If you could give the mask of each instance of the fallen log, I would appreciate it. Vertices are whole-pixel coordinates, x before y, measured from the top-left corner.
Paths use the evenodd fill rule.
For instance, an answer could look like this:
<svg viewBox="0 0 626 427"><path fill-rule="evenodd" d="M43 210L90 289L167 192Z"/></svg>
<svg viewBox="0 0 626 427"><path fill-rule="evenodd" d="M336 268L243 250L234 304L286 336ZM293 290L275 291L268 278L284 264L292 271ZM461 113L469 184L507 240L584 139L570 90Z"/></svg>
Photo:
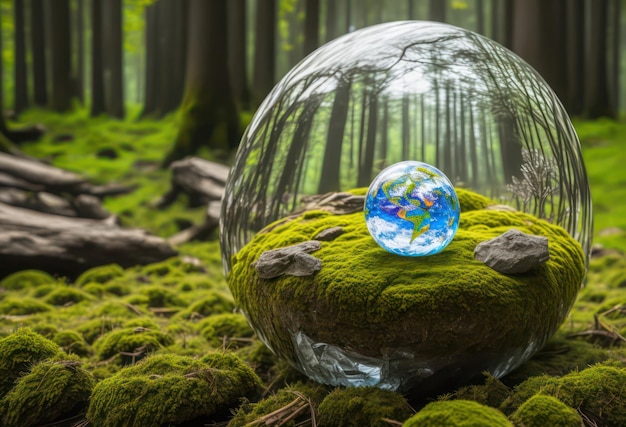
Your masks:
<svg viewBox="0 0 626 427"><path fill-rule="evenodd" d="M99 265L116 263L124 267L161 261L178 254L165 240L140 229L123 229L113 224L108 220L98 220L51 215L0 203L0 277L16 271L34 268L47 271L53 274L74 278L87 269Z"/></svg>

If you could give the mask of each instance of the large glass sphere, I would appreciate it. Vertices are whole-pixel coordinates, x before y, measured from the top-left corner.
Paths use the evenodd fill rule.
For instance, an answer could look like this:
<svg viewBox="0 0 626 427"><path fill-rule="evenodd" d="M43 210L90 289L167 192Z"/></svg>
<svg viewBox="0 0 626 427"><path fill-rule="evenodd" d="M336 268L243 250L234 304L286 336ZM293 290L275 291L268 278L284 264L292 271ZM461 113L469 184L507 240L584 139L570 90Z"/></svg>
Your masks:
<svg viewBox="0 0 626 427"><path fill-rule="evenodd" d="M311 53L280 81L258 109L244 135L229 176L222 205L221 242L225 272L236 301L261 339L275 352L314 379L336 385L373 385L393 389L435 390L439 385L457 386L487 370L500 377L530 357L554 333L573 304L589 256L592 222L590 194L579 142L565 109L538 73L509 50L476 33L441 23L406 21L375 25L340 37ZM376 176L389 165L406 160L425 162L443 171L457 190L461 208L460 231L440 254L410 259L383 251L366 234L362 199L359 217L306 211L329 200L333 211L350 212ZM472 258L474 246L511 226L549 237L551 251L558 255L526 276L512 277L497 273ZM298 259L317 267L314 273L264 279L255 271L262 251L301 243L303 239L322 242L288 249L284 254L321 249L311 254L299 252ZM495 210L481 210L490 199L497 205Z"/></svg>

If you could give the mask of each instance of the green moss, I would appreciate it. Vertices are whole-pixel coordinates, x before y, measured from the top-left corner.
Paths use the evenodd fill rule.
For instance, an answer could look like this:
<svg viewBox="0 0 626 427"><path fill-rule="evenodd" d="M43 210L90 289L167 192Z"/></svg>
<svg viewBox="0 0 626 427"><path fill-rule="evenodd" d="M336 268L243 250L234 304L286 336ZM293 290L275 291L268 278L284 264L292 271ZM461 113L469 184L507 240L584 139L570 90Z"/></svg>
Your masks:
<svg viewBox="0 0 626 427"><path fill-rule="evenodd" d="M112 299L108 299L101 304L95 307L92 314L91 318L100 318L102 317L127 319L136 317L137 315L136 310L148 314L148 310L142 307L135 306L131 308L130 304L121 300Z"/></svg>
<svg viewBox="0 0 626 427"><path fill-rule="evenodd" d="M319 424L330 427L369 426L385 427L390 424L383 419L389 419L400 422L410 417L413 412L405 399L401 394L372 387L351 387L349 388L337 388L327 395L319 407Z"/></svg>
<svg viewBox="0 0 626 427"><path fill-rule="evenodd" d="M200 360L190 357L171 355L155 355L144 360L135 366L123 369L113 376L98 383L93 391L87 416L94 427L116 425L132 425L148 427L182 423L199 417L212 415L219 411L234 407L239 399L257 392L260 386L260 381L256 376L240 359L230 354L218 354Z"/></svg>
<svg viewBox="0 0 626 427"><path fill-rule="evenodd" d="M128 302L135 305L144 305L148 307L182 307L186 305L184 301L174 292L171 290L159 285L153 285L149 286L144 286L140 288L138 293L131 295L127 298Z"/></svg>
<svg viewBox="0 0 626 427"><path fill-rule="evenodd" d="M225 313L232 313L235 307L231 297L221 292L213 290L209 290L202 294L205 296L201 299L193 303L187 308L183 310L176 315L176 318L191 319L191 320L200 319L211 315Z"/></svg>
<svg viewBox="0 0 626 427"><path fill-rule="evenodd" d="M74 410L86 406L94 383L92 375L84 369L79 361L73 360L64 360L60 361L45 361L35 365L29 373L19 379L15 386L0 402L0 410L5 426L27 426L38 425L58 419L64 415L72 414Z"/></svg>
<svg viewBox="0 0 626 427"><path fill-rule="evenodd" d="M58 331L58 327L48 324L50 323L38 323L31 326L30 329L35 332L44 337L51 340Z"/></svg>
<svg viewBox="0 0 626 427"><path fill-rule="evenodd" d="M498 407L510 396L511 390L498 379L487 373L485 383L480 385L474 385L462 387L457 390L452 394L443 396L439 399L444 400L456 399L461 400L470 400L487 406Z"/></svg>
<svg viewBox="0 0 626 427"><path fill-rule="evenodd" d="M301 425L307 421L328 392L324 386L312 383L297 383L291 386L286 387L256 403L245 403L239 407L235 415L228 423L228 427L243 427L251 424L264 425L266 420L276 425L291 427ZM319 425L327 425L318 420Z"/></svg>
<svg viewBox="0 0 626 427"><path fill-rule="evenodd" d="M485 364L484 354L505 355L513 349L526 349L531 341L540 345L557 330L574 302L585 272L585 262L581 247L564 229L524 213L492 210L472 210L461 213L460 227L453 241L441 252L433 256L417 258L396 256L379 247L368 233L362 213L335 215L319 211L309 212L291 221L273 225L261 232L234 257L228 283L235 299L255 327L267 337L269 346L281 356L296 363L290 330L300 330L314 341L343 346L349 343L351 350L364 356L377 358L384 357L389 349L401 349L425 360L456 357L459 363L469 363L469 355L476 354ZM528 234L548 236L550 259L524 275L502 275L474 259L473 252L478 243L495 237L512 228L516 228ZM311 240L319 231L340 225L346 232L331 242L324 242L313 255L322 261L322 269L313 276L304 277L282 276L272 279L260 279L253 265L264 251ZM498 364L495 356L490 366Z"/></svg>
<svg viewBox="0 0 626 427"><path fill-rule="evenodd" d="M94 349L101 360L107 359L116 355L121 352L130 353L139 353L134 360L137 360L158 349L173 344L173 339L167 335L157 330L148 329L143 327L130 327L128 328L118 329L108 332L94 342Z"/></svg>
<svg viewBox="0 0 626 427"><path fill-rule="evenodd" d="M583 427L583 422L580 416L576 410L566 405L554 397L543 395L536 395L528 400L511 416L511 420L517 425L525 427L543 427L547 426L554 427Z"/></svg>
<svg viewBox="0 0 626 427"><path fill-rule="evenodd" d="M466 212L474 210L480 210L496 204L496 202L484 196L466 189L462 188L454 188L457 195L461 212Z"/></svg>
<svg viewBox="0 0 626 427"><path fill-rule="evenodd" d="M558 379L559 378L547 375L537 375L529 378L515 387L512 394L500 406L500 410L506 414L510 415L522 405L522 404L533 396L539 394L553 395L555 393L558 386Z"/></svg>
<svg viewBox="0 0 626 427"><path fill-rule="evenodd" d="M45 284L37 287L31 293L34 298L37 298L42 299L53 291L57 289L59 285L57 284Z"/></svg>
<svg viewBox="0 0 626 427"><path fill-rule="evenodd" d="M3 288L9 291L13 291L38 287L44 284L51 284L56 283L56 280L48 273L38 270L24 270L11 274L0 281L0 288Z"/></svg>
<svg viewBox="0 0 626 427"><path fill-rule="evenodd" d="M91 283L98 283L103 284L108 282L115 278L122 276L124 274L124 270L119 264L109 264L107 265L97 266L86 271L79 276L75 281L76 285L81 287Z"/></svg>
<svg viewBox="0 0 626 427"><path fill-rule="evenodd" d="M0 340L0 398L6 394L13 386L16 379L21 375L29 370L31 366L37 362L52 358L60 354L62 350L55 343L28 329L23 328Z"/></svg>
<svg viewBox="0 0 626 427"><path fill-rule="evenodd" d="M85 357L89 355L90 351L89 347L85 341L82 335L75 331L67 330L69 331L62 331L55 334L52 340L54 342L61 347L63 351L69 354L75 354L78 356Z"/></svg>
<svg viewBox="0 0 626 427"><path fill-rule="evenodd" d="M8 297L0 301L0 314L11 315L26 315L45 312L51 310L51 306L32 298L25 297L21 298Z"/></svg>
<svg viewBox="0 0 626 427"><path fill-rule="evenodd" d="M608 365L595 365L579 372L573 372L562 377L559 381L555 396L564 403L573 408L578 408L591 419L601 419L604 426L626 426L626 369Z"/></svg>
<svg viewBox="0 0 626 427"><path fill-rule="evenodd" d="M82 323L77 327L77 331L81 334L84 340L88 344L92 344L97 339L117 327L121 326L121 321L114 319L102 317L102 318L93 319Z"/></svg>
<svg viewBox="0 0 626 427"><path fill-rule="evenodd" d="M513 427L504 414L493 408L478 403L473 401L463 400L453 400L451 401L440 401L430 403L404 423L402 427Z"/></svg>
<svg viewBox="0 0 626 427"><path fill-rule="evenodd" d="M90 295L80 290L71 287L63 286L59 286L45 297L44 301L51 305L60 306L77 303L92 298Z"/></svg>
<svg viewBox="0 0 626 427"><path fill-rule="evenodd" d="M202 336L214 347L220 347L225 346L229 348L236 348L249 344L249 339L254 335L254 331L250 327L244 316L240 314L232 313L224 313L210 316L198 324L198 328ZM239 342L238 339L244 339Z"/></svg>
<svg viewBox="0 0 626 427"><path fill-rule="evenodd" d="M103 287L104 291L110 294L121 296L127 295L131 293L131 288L127 284L114 281L110 281L112 282L106 283Z"/></svg>

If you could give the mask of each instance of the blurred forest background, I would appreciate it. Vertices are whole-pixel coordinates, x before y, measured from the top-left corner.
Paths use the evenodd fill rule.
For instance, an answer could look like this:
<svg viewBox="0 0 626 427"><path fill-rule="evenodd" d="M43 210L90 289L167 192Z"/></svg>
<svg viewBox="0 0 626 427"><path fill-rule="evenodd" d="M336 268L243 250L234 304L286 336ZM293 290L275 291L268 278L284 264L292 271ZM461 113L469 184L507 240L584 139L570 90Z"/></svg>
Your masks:
<svg viewBox="0 0 626 427"><path fill-rule="evenodd" d="M316 47L347 32L381 22L409 19L442 21L484 34L514 51L538 70L553 88L572 116L592 119L599 117L617 118L625 105L626 87L623 81L625 31L620 31L624 23L624 6L620 0L216 0L3 0L1 4L3 105L8 117L14 119L30 107L46 108L60 113L86 107L92 117L103 114L120 119L158 118L180 109L184 116L176 140L177 144L164 159L165 164L205 146L227 151L236 147L242 132L238 112L253 112L276 82L293 66ZM23 139L0 122L0 130L10 139Z"/></svg>

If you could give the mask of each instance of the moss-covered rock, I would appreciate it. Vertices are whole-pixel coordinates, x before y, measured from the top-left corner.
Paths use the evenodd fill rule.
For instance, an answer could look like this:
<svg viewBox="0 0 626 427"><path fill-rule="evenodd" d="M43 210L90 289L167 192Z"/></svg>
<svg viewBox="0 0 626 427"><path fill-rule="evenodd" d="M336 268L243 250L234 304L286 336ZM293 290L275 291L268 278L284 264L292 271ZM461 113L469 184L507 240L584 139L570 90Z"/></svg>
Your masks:
<svg viewBox="0 0 626 427"><path fill-rule="evenodd" d="M122 276L124 272L123 268L117 264L109 264L107 265L97 266L86 271L79 276L75 281L76 285L82 287L89 283L98 283L103 284L115 278Z"/></svg>
<svg viewBox="0 0 626 427"><path fill-rule="evenodd" d="M69 330L57 332L52 339L52 341L59 345L64 352L70 354L75 354L78 356L85 357L90 354L90 349L82 335L75 331Z"/></svg>
<svg viewBox="0 0 626 427"><path fill-rule="evenodd" d="M165 287L158 285L148 285L150 286L145 286L139 289L139 292L129 296L127 299L131 304L140 305L144 305L148 307L182 307L186 305L184 301L173 291Z"/></svg>
<svg viewBox="0 0 626 427"><path fill-rule="evenodd" d="M347 388L337 388L333 391L321 402L318 412L320 425L331 427L355 427L359 426L384 427L390 424L383 419L390 419L395 421L402 422L411 416L413 412L406 400L401 394L372 387L351 387Z"/></svg>
<svg viewBox="0 0 626 427"><path fill-rule="evenodd" d="M450 401L440 401L430 403L404 423L402 427L513 427L513 424L500 412L496 409L483 405L473 401L463 400L454 400Z"/></svg>
<svg viewBox="0 0 626 427"><path fill-rule="evenodd" d="M239 407L235 415L228 423L228 427L243 427L251 424L263 425L267 421L286 427L293 427L307 421L311 418L311 412L315 412L317 407L328 393L326 388L318 384L300 382L286 387L256 403L245 403ZM327 425L318 420L319 425Z"/></svg>
<svg viewBox="0 0 626 427"><path fill-rule="evenodd" d="M522 212L478 209L487 203L479 196L462 190L462 210L459 229L453 241L441 252L433 256L413 258L394 255L380 248L369 235L362 213L336 215L320 211L310 211L288 221L282 220L262 231L234 257L228 282L236 302L273 351L302 369L301 358L293 342L323 343L341 349L372 364L393 362L402 377L381 379L405 388L420 383L419 390L428 394L427 383L444 390L477 379L485 369L498 377L505 374L536 352L557 329L573 304L585 272L585 261L581 247L564 229ZM513 227L529 234L549 237L550 260L527 273L518 275L502 275L474 259L473 252L478 243L498 236ZM272 279L261 279L253 266L263 252L311 240L321 231L332 227L343 227L344 233L333 241L321 243L321 249L311 254L322 261L322 269L314 275L305 277L283 276ZM415 372L413 378L405 372Z"/></svg>
<svg viewBox="0 0 626 427"><path fill-rule="evenodd" d="M440 397L440 400L448 400L452 399L463 400L471 400L487 406L498 408L511 394L511 390L498 379L487 373L484 384L461 387L452 394L448 394Z"/></svg>
<svg viewBox="0 0 626 427"><path fill-rule="evenodd" d="M28 373L20 378L12 389L0 402L0 408L1 418L6 426L33 426L53 421L64 415L72 414L75 410L86 406L94 384L94 380L91 374L82 367L80 362L76 360L62 360L58 361L44 361L35 365Z"/></svg>
<svg viewBox="0 0 626 427"><path fill-rule="evenodd" d="M566 405L554 397L545 395L536 395L525 402L511 417L511 419L515 425L526 427L582 427L584 423L576 410Z"/></svg>
<svg viewBox="0 0 626 427"><path fill-rule="evenodd" d="M26 315L45 312L51 310L51 306L33 298L25 297L20 298L16 297L8 297L0 301L0 314L11 315Z"/></svg>
<svg viewBox="0 0 626 427"><path fill-rule="evenodd" d="M13 387L16 380L21 375L27 372L37 362L52 358L62 353L61 349L55 343L32 331L26 328L21 328L12 334L0 340L0 397L4 396Z"/></svg>
<svg viewBox="0 0 626 427"><path fill-rule="evenodd" d="M138 360L158 349L173 344L173 339L169 336L156 329L150 329L139 326L137 327L129 327L120 329L116 329L106 333L94 342L94 348L99 358L102 360L110 358L122 352L127 353L138 353L133 360Z"/></svg>
<svg viewBox="0 0 626 427"><path fill-rule="evenodd" d="M44 300L47 303L56 306L62 306L77 303L92 298L92 296L78 289L72 287L64 286L59 286L47 295Z"/></svg>
<svg viewBox="0 0 626 427"><path fill-rule="evenodd" d="M120 326L122 322L119 320L103 317L83 322L77 327L77 331L81 334L85 342L91 345L97 339L108 332Z"/></svg>
<svg viewBox="0 0 626 427"><path fill-rule="evenodd" d="M198 324L198 328L202 336L214 347L221 347L225 345L230 348L236 348L244 345L249 344L249 339L255 334L243 315L235 313L224 313L210 316ZM238 339L244 339L239 342Z"/></svg>
<svg viewBox="0 0 626 427"><path fill-rule="evenodd" d="M173 355L155 355L144 360L136 365L122 370L97 384L93 391L87 416L94 427L120 425L130 425L148 427L182 423L203 416L209 416L236 406L239 399L256 393L261 386L260 381L250 368L234 355L226 353L207 356L199 360L195 358Z"/></svg>
<svg viewBox="0 0 626 427"><path fill-rule="evenodd" d="M502 403L499 408L503 412L508 415L512 414L516 410L525 402L529 399L538 394L554 395L557 389L559 379L556 377L548 375L538 375L529 378L515 387L512 394L506 399Z"/></svg>
<svg viewBox="0 0 626 427"><path fill-rule="evenodd" d="M3 288L9 291L14 291L33 288L46 284L53 284L57 281L49 274L39 270L24 270L13 273L0 281L0 288Z"/></svg>
<svg viewBox="0 0 626 427"><path fill-rule="evenodd" d="M224 293L214 290L209 290L203 293L203 298L193 303L188 307L180 312L174 317L179 318L196 320L215 314L232 313L235 307L231 297L224 294Z"/></svg>

